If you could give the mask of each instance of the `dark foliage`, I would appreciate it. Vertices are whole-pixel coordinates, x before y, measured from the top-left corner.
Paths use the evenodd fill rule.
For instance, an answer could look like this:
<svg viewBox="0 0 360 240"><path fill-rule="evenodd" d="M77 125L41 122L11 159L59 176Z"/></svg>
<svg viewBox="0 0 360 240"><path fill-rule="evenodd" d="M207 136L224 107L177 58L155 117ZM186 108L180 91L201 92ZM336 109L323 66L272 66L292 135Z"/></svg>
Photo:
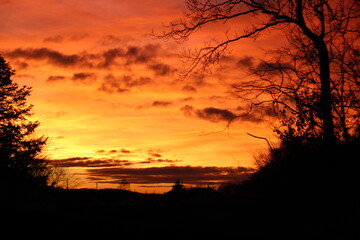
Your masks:
<svg viewBox="0 0 360 240"><path fill-rule="evenodd" d="M10 79L14 74L14 70L12 70L9 64L0 55L0 189L6 197L15 194L21 195L25 192L28 192L30 188L46 186L50 172L41 154L43 148L48 138L42 137L36 137L34 132L40 123L27 120L32 115L31 111L32 107L25 102L32 89L26 86L20 87Z"/></svg>
<svg viewBox="0 0 360 240"><path fill-rule="evenodd" d="M360 205L359 190L360 177L358 170L360 166L358 159L360 148L360 139L356 138L346 143L339 143L329 148L329 145L320 139L293 139L283 142L278 148L270 149L268 153L263 154L257 157L257 163L259 168L241 188L242 192L249 196L256 196L268 210L272 208L277 209L278 216L272 219L279 224L283 224L287 221L293 221L292 227L299 226L299 232L312 234L319 239L330 239L331 236L343 239L356 239L360 222ZM280 220L279 216L286 217Z"/></svg>

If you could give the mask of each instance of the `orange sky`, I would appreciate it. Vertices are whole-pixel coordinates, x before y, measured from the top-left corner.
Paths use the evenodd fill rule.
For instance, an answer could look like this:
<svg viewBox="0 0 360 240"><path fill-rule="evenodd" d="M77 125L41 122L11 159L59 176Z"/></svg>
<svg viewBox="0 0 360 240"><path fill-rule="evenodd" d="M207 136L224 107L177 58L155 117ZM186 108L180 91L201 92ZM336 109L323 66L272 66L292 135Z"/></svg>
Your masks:
<svg viewBox="0 0 360 240"><path fill-rule="evenodd" d="M219 69L215 68L212 74L199 74L180 81L176 71L183 66L178 56L185 49L192 49L202 46L204 40L214 36L222 36L229 26L206 28L181 46L173 41L154 40L149 33L162 30L162 25L180 17L185 9L184 0L145 0L141 1L125 0L63 0L59 1L37 0L0 0L1 29L0 34L0 53L16 70L15 80L19 83L34 87L29 102L34 105L34 118L41 122L37 134L50 137L45 154L59 166L75 174L80 181L79 187L95 188L97 182L101 188L118 186L119 181L125 178L132 184L130 189L142 192L162 192L168 189L177 178L182 178L185 184L205 184L242 179L244 171L253 166L253 154L266 148L266 142L247 136L247 132L264 137L270 138L274 135L260 112L233 123L229 130L223 131L228 119L246 109L247 103L240 102L230 95L227 83L248 78L239 67L239 60L247 56L260 57L264 50L278 45L277 36L270 35L254 40L245 40L232 46L232 52Z"/></svg>

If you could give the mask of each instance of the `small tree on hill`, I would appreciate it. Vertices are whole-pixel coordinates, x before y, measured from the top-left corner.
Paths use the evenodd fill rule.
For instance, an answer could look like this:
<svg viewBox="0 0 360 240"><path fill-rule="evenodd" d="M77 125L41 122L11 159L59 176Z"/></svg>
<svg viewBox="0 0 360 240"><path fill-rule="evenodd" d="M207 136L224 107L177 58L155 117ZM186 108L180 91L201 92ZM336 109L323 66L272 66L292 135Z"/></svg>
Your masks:
<svg viewBox="0 0 360 240"><path fill-rule="evenodd" d="M174 184L172 188L172 191L177 192L183 192L185 189L185 187L182 181L180 180L182 179L177 179Z"/></svg>
<svg viewBox="0 0 360 240"><path fill-rule="evenodd" d="M15 189L30 185L41 186L46 186L50 171L41 153L47 141L46 137L36 137L34 134L35 129L39 126L39 122L35 121L29 121L28 119L32 114L32 105L27 105L26 100L31 92L31 88L25 86L19 87L18 84L13 82L11 78L14 74L14 72L4 58L0 56L0 183L1 189Z"/></svg>

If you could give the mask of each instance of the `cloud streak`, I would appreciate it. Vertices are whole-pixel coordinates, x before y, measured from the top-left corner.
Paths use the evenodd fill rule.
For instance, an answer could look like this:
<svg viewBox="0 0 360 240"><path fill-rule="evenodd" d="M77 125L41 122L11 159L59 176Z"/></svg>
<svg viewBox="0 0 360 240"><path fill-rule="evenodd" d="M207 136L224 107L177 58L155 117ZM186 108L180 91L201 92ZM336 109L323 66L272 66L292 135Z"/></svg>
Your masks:
<svg viewBox="0 0 360 240"><path fill-rule="evenodd" d="M218 184L233 181L241 181L246 179L249 173L253 172L254 168L240 167L191 166L177 166L173 164L182 161L180 160L175 160L149 157L143 161L136 161L113 159L108 158L102 159L96 159L89 157L75 157L63 159L50 160L48 164L59 167L73 168L77 167L86 168L88 181L94 179L103 183L118 184L123 178L127 179L130 183L137 184L168 184L173 183L176 179L181 178L186 184ZM136 165L140 166L150 164L165 164L163 163L172 164L167 166L151 167L135 167ZM124 152L123 150L106 151L99 150L99 153L105 154L107 155L115 153ZM162 155L154 155L154 157Z"/></svg>
<svg viewBox="0 0 360 240"><path fill-rule="evenodd" d="M235 168L227 167L213 167L191 166L167 166L163 167L135 168L107 168L89 169L88 172L91 177L103 180L108 183L118 183L125 178L131 183L138 184L150 184L169 183L173 183L176 179L181 178L186 184L217 184L232 181L241 181L247 178L247 173L253 172L252 168L239 167Z"/></svg>
<svg viewBox="0 0 360 240"><path fill-rule="evenodd" d="M237 107L236 111L232 111L225 109L217 108L213 107L209 107L201 109L197 109L190 105L186 105L179 109L183 112L185 116L190 117L194 117L213 122L219 122L223 121L225 122L229 122L235 119L240 121L253 122L260 122L265 121L266 117L270 117L274 116L273 108L265 106L257 106L256 108L252 108L251 111L242 107Z"/></svg>
<svg viewBox="0 0 360 240"><path fill-rule="evenodd" d="M93 168L102 167L116 167L133 165L134 163L128 160L124 160L104 159L94 159L90 157L75 157L71 158L62 159L54 160L50 160L47 162L51 165L64 168L81 167Z"/></svg>
<svg viewBox="0 0 360 240"><path fill-rule="evenodd" d="M138 64L145 65L147 69L151 70L155 76L164 76L172 74L175 70L170 65L160 62L158 58L164 50L162 49L160 45L150 44L142 46L129 46L121 48L122 47L113 48L105 50L99 53L90 53L85 51L80 53L70 54L65 53L45 47L39 48L17 48L9 51L5 51L3 55L12 59L17 59L39 61L44 61L48 64L59 67L66 68L77 68L100 69L110 69L114 67L119 68L129 67L129 66ZM56 42L63 41L63 38L59 35L44 39L44 41Z"/></svg>
<svg viewBox="0 0 360 240"><path fill-rule="evenodd" d="M190 117L194 116L201 119L207 120L213 122L226 121L230 121L235 118L236 118L237 115L229 110L210 107L202 109L196 109L192 106L188 105L183 106L181 109L186 116Z"/></svg>

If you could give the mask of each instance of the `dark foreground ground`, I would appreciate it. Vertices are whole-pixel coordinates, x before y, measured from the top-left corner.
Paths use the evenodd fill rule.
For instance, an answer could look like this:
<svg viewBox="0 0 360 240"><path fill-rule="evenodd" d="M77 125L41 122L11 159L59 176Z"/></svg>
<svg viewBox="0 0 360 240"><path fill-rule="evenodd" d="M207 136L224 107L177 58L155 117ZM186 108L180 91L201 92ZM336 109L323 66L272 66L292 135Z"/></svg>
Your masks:
<svg viewBox="0 0 360 240"><path fill-rule="evenodd" d="M115 190L60 190L39 194L25 201L3 203L0 209L2 213L0 228L3 236L12 236L8 239L18 239L18 237L55 238L69 238L132 239L359 239L359 219L357 215L358 209L351 215L352 209L345 208L346 214L336 211L323 211L321 207L308 210L297 201L296 205L285 200L278 199L274 200L248 196L228 196L211 190L195 189L186 193L154 195Z"/></svg>

